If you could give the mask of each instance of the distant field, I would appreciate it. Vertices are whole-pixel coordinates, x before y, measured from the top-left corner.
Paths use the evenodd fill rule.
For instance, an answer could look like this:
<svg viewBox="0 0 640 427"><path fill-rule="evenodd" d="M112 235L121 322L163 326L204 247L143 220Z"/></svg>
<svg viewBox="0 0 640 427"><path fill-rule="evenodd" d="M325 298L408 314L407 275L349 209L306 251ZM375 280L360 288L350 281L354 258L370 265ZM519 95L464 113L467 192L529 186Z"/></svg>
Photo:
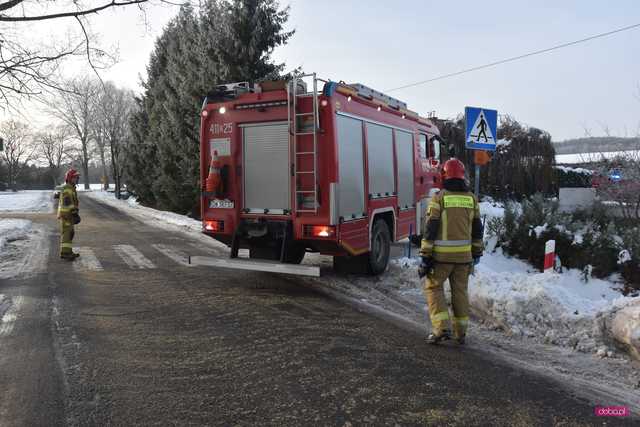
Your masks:
<svg viewBox="0 0 640 427"><path fill-rule="evenodd" d="M640 146L640 138L605 137L589 137L585 138L579 138L557 142L553 142L557 154L589 153L608 152L614 152L630 150L637 150Z"/></svg>
<svg viewBox="0 0 640 427"><path fill-rule="evenodd" d="M620 151L597 153L585 153L563 154L558 154L555 156L557 164L569 164L586 163L601 161L603 158L610 159L620 155L629 155L640 158L640 150L630 150L628 151Z"/></svg>

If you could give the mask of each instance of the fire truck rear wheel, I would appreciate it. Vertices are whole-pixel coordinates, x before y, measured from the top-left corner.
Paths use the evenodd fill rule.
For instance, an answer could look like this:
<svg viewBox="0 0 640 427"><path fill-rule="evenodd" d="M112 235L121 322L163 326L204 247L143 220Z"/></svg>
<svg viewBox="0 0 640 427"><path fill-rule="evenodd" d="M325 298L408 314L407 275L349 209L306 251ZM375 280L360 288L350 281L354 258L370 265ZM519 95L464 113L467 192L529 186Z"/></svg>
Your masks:
<svg viewBox="0 0 640 427"><path fill-rule="evenodd" d="M391 236L386 221L379 219L375 221L372 229L371 238L371 250L368 255L369 273L376 275L384 272L387 267L390 255L390 250Z"/></svg>
<svg viewBox="0 0 640 427"><path fill-rule="evenodd" d="M280 256L281 246L251 246L249 252L249 257L253 259L260 259L277 261L280 260ZM285 253L284 262L291 264L300 264L306 253L305 246L292 243L286 248Z"/></svg>
<svg viewBox="0 0 640 427"><path fill-rule="evenodd" d="M304 246L299 244L292 243L285 249L285 255L284 262L291 264L300 264L302 261L306 253L306 250Z"/></svg>
<svg viewBox="0 0 640 427"><path fill-rule="evenodd" d="M279 250L275 247L265 246L251 246L249 250L249 257L252 259L279 260L280 256Z"/></svg>

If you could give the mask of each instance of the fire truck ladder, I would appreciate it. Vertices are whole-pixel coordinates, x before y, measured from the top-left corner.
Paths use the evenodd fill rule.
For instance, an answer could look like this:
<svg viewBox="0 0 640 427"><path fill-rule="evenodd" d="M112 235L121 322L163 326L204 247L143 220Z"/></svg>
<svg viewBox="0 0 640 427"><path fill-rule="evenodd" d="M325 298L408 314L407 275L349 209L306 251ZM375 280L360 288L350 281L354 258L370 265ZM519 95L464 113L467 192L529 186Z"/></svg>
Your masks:
<svg viewBox="0 0 640 427"><path fill-rule="evenodd" d="M318 206L317 150L319 121L318 110L318 93L317 89L318 79L315 73L294 77L287 86L288 106L288 117L289 131L293 141L291 145L293 150L293 175L295 182L295 213L317 213ZM298 112L300 98L312 96L312 112ZM299 145L299 137L302 137L312 135L312 151L301 151ZM299 119L305 116L313 116L313 127L311 131L299 129ZM312 169L300 170L299 166L303 157L312 158ZM313 188L305 188L301 183L303 175L312 175ZM303 79L306 77L313 77L313 92L307 92ZM306 207L311 201L313 204L313 208Z"/></svg>

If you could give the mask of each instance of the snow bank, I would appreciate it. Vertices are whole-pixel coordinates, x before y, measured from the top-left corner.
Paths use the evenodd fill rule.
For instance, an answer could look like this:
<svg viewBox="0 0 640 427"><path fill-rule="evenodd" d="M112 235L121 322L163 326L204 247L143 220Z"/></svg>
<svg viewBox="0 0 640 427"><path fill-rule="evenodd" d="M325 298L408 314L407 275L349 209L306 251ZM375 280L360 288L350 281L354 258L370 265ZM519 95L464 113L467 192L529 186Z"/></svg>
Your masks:
<svg viewBox="0 0 640 427"><path fill-rule="evenodd" d="M570 172L577 173L587 175L593 175L594 171L583 168L576 168L564 166L554 166L555 169L560 170L566 173L572 173Z"/></svg>
<svg viewBox="0 0 640 427"><path fill-rule="evenodd" d="M613 320L611 328L614 339L624 346L626 346L631 355L640 361L640 302L636 302L623 308L617 312Z"/></svg>
<svg viewBox="0 0 640 427"><path fill-rule="evenodd" d="M26 277L34 274L38 274L46 271L47 260L49 253L49 243L48 232L44 226L31 224L31 221L20 219L0 219L0 279L6 279L16 277Z"/></svg>
<svg viewBox="0 0 640 427"><path fill-rule="evenodd" d="M530 272L531 267L523 262L506 258L499 248L495 253L486 255L476 269L476 275L471 278L469 288L470 299L476 313L484 322L501 327L512 334L534 338L544 342L573 348L585 352L593 352L604 345L608 339L608 332L605 327L606 320L621 307L634 301L640 301L640 298L622 297L615 284L600 279L591 279L586 283L581 280L581 272L577 270L566 270L563 274Z"/></svg>
<svg viewBox="0 0 640 427"><path fill-rule="evenodd" d="M640 297L635 298L622 296L616 283L594 278L585 283L579 270L565 270L563 274L541 272L524 261L506 256L500 248L491 253L495 243L487 241L487 249L469 282L469 295L474 317L490 328L503 330L510 336L531 339L542 344L551 344L589 353L611 354L606 344L611 341L610 321L620 309L632 303L640 303ZM405 258L394 259L388 274L388 285L418 304L424 304L421 281L417 277L418 258ZM492 201L483 201L480 206L482 215L489 218L503 216L504 210L500 204ZM543 226L531 232L538 233L544 230Z"/></svg>
<svg viewBox="0 0 640 427"><path fill-rule="evenodd" d="M640 298L623 297L613 283L593 278L586 283L581 280L581 272L577 270L565 270L563 274L537 272L528 263L504 256L499 248L495 253L485 254L469 281L469 299L474 317L489 328L504 330L507 334L535 340L541 343L562 346L585 352L594 353L608 344L610 332L606 325L619 309L635 302L640 303ZM417 304L423 303L422 286L417 277L418 258L401 258L392 261L388 283L403 295L411 298Z"/></svg>
<svg viewBox="0 0 640 427"><path fill-rule="evenodd" d="M496 141L496 146L499 147L506 147L510 146L512 142L511 140L504 139L500 139Z"/></svg>
<svg viewBox="0 0 640 427"><path fill-rule="evenodd" d="M3 251L7 243L13 241L26 239L31 231L32 225L31 221L20 219L0 219L0 252Z"/></svg>
<svg viewBox="0 0 640 427"><path fill-rule="evenodd" d="M488 218L497 217L504 217L504 208L502 204L495 202L491 200L488 200L480 202L480 207L481 215Z"/></svg>
<svg viewBox="0 0 640 427"><path fill-rule="evenodd" d="M128 212L133 214L138 217L142 215L147 223L150 220L155 220L185 228L196 231L202 231L202 223L198 220L193 219L186 216L170 212L162 211L142 206L137 201L135 197L130 197L125 200L121 200L115 199L114 193L103 191L87 191L82 194L98 200L109 205L124 209Z"/></svg>
<svg viewBox="0 0 640 427"><path fill-rule="evenodd" d="M0 212L51 212L53 205L53 191L37 191L26 191L14 192L8 191L4 192L0 192Z"/></svg>

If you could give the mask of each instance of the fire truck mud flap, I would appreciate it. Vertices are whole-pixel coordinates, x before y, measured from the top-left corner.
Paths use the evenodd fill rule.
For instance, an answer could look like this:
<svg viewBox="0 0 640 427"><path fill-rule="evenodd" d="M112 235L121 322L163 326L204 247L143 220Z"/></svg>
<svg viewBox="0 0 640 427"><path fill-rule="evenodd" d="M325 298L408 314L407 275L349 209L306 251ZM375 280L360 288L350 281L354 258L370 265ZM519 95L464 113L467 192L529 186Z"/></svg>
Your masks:
<svg viewBox="0 0 640 427"><path fill-rule="evenodd" d="M276 262L235 258L230 259L201 256L193 256L189 258L190 264L198 266L208 266L222 268L243 270L252 271L259 271L294 275L316 277L320 277L320 266L288 264Z"/></svg>

